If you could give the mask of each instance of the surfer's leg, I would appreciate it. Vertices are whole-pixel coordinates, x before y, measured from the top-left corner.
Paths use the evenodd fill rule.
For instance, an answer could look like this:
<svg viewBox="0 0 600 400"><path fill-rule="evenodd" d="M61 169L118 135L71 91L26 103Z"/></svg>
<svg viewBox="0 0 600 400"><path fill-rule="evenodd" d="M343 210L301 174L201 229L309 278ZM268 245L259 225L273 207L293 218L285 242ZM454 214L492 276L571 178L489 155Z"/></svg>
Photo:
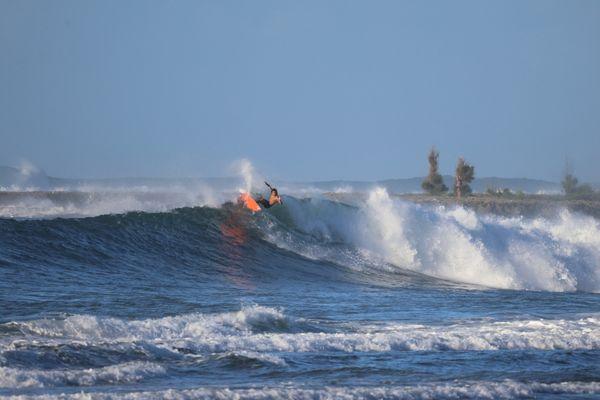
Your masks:
<svg viewBox="0 0 600 400"><path fill-rule="evenodd" d="M257 200L256 200L258 204L265 208L269 208L270 206L269 202L263 197L262 196Z"/></svg>

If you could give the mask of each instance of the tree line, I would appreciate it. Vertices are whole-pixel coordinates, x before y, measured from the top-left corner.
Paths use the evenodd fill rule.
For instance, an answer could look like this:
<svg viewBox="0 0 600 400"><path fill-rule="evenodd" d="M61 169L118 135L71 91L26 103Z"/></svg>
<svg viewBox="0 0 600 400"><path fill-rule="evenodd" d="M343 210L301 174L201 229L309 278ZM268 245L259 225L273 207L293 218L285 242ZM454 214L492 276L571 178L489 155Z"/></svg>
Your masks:
<svg viewBox="0 0 600 400"><path fill-rule="evenodd" d="M429 168L429 173L422 183L422 189L426 192L432 195L438 195L446 193L449 189L445 184L442 177L439 173L439 152L434 148L432 148L428 156ZM472 193L470 185L475 176L475 168L464 159L464 157L459 157L455 171L454 188L453 194L459 199Z"/></svg>
<svg viewBox="0 0 600 400"><path fill-rule="evenodd" d="M428 154L429 172L421 184L423 190L430 195L441 195L447 193L449 189L444 182L442 176L439 172L439 152L433 147ZM475 170L474 166L468 163L463 157L459 157L455 170L453 194L458 198L469 195L473 192L469 184L475 179ZM567 163L564 178L561 182L564 194L568 197L583 197L597 195L590 185L586 184L580 184L578 180L573 174ZM505 194L511 193L509 189L497 192ZM488 193L495 193L494 191L488 190Z"/></svg>
<svg viewBox="0 0 600 400"><path fill-rule="evenodd" d="M589 184L580 184L577 178L570 172L565 172L565 176L561 183L564 192L566 196L571 197L584 197L596 194Z"/></svg>

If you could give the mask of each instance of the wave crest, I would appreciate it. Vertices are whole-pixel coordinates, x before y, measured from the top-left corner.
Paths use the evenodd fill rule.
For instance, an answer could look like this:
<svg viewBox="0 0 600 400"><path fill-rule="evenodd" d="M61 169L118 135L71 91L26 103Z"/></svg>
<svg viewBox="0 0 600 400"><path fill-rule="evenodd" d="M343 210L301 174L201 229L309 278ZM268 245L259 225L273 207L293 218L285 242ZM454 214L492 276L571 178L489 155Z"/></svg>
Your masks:
<svg viewBox="0 0 600 400"><path fill-rule="evenodd" d="M366 200L355 208L326 201L286 201L287 211L282 220L290 219L292 228L311 236L314 240L300 239L271 224L268 238L281 247L315 259L323 259L351 266L362 265L381 266L387 264L447 280L496 288L553 291L600 291L600 223L592 217L563 210L554 218L509 218L491 215L480 215L461 207L426 207L394 199L383 189L376 189L370 193ZM347 248L331 247L340 243L346 244Z"/></svg>

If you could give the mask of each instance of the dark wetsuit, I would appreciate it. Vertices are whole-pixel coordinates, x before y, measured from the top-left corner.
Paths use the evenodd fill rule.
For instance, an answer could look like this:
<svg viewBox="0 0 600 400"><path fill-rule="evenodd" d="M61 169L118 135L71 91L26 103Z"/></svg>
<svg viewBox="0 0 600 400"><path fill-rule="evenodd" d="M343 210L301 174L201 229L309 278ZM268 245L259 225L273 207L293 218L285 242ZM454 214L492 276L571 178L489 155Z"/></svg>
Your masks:
<svg viewBox="0 0 600 400"><path fill-rule="evenodd" d="M258 204L265 208L266 209L271 207L271 205L268 200L264 198L259 198L261 199L256 200Z"/></svg>

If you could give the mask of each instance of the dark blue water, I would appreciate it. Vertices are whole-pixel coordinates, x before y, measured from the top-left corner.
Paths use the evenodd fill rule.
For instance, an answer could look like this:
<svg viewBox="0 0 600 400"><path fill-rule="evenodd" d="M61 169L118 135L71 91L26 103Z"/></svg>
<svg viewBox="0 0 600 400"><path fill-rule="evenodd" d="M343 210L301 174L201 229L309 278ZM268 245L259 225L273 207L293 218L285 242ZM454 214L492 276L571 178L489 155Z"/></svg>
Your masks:
<svg viewBox="0 0 600 400"><path fill-rule="evenodd" d="M183 208L167 212L138 212L82 218L26 219L0 219L0 396L24 395L57 398L158 398L480 398L589 398L600 395L600 298L595 289L599 268L595 247L597 222L590 217L567 215L561 220L525 223L470 215L450 219L446 212L382 207L382 219L356 207L290 199L282 208L254 216L232 206ZM577 231L578 242L562 237L569 228L569 218L582 218L575 226L584 227L588 237ZM492 279L501 289L481 285L488 263L503 273ZM413 241L427 221L445 230L442 236L424 235ZM398 260L411 255L415 268L402 268ZM348 235L362 220L370 229ZM402 235L386 226L403 225ZM454 247L447 247L439 238L448 237ZM398 242L405 236L412 248ZM454 265L454 251L463 255ZM531 264L519 263L524 253Z"/></svg>

